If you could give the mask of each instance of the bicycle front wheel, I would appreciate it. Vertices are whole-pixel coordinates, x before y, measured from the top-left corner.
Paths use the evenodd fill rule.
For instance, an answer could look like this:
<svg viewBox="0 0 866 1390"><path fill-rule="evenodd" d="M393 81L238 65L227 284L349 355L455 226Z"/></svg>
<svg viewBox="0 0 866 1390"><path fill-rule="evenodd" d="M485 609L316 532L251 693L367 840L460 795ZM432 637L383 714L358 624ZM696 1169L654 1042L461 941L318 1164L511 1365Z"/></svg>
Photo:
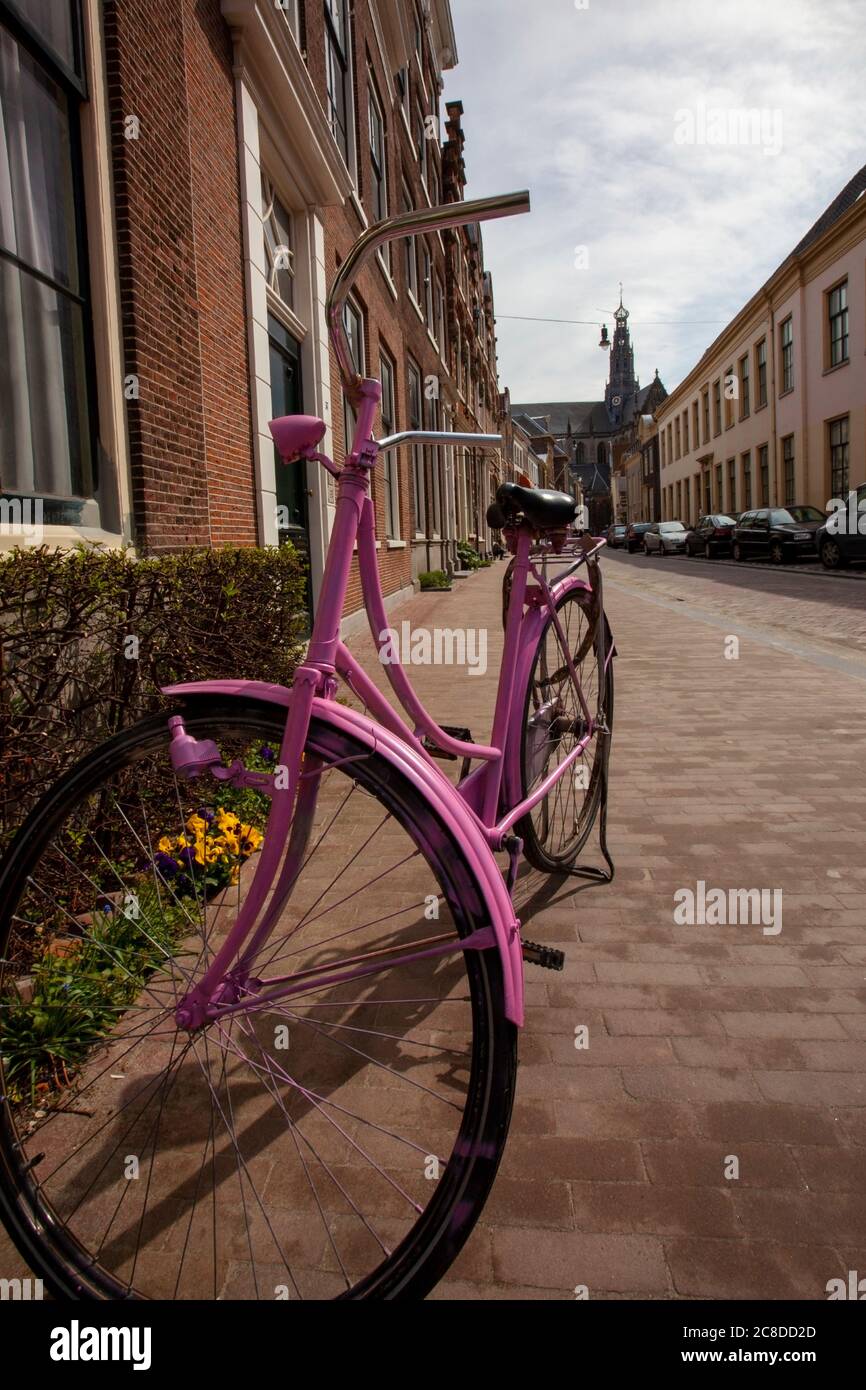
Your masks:
<svg viewBox="0 0 866 1390"><path fill-rule="evenodd" d="M543 798L516 824L527 860L538 870L551 873L571 866L590 835L600 807L603 784L604 737L610 739L613 722L613 664L608 658L612 642L605 615L597 611L595 595L578 588L567 592L557 604L558 619L595 728L583 752ZM559 766L587 734L588 725L573 683L560 637L550 617L541 634L525 697L521 752L523 797L527 796Z"/></svg>
<svg viewBox="0 0 866 1390"><path fill-rule="evenodd" d="M243 1006L191 1032L177 1026L176 1008L222 944L246 892L266 827L267 797L205 779L179 783L170 768L166 715L125 730L73 769L34 809L0 867L0 1045L0 1210L23 1255L56 1296L71 1298L390 1298L423 1296L450 1266L476 1221L492 1184L507 1134L515 1082L516 1029L505 1019L500 961L496 950L422 954L488 924L484 896L459 844L422 796L381 757L323 720L312 723L303 767L319 780L315 811L294 889L255 965ZM193 704L183 716L190 734L215 740L225 761L265 770L278 751L286 713L254 702L215 700ZM269 981L291 975L299 986L288 998L256 1003Z"/></svg>

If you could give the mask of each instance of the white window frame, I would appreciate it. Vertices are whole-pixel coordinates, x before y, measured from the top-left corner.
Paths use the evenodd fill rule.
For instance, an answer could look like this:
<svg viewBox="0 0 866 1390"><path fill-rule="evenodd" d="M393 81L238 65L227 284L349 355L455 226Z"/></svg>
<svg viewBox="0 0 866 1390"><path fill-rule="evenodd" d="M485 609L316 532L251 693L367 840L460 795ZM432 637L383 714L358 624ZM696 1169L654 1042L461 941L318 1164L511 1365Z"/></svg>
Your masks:
<svg viewBox="0 0 866 1390"><path fill-rule="evenodd" d="M352 40L349 0L323 0L325 35L326 90L328 98L328 120L336 146L354 182L357 186L357 170ZM340 24L344 37L344 50L341 55L344 61L343 80L345 115L345 132L346 150L342 148L341 140L335 128L335 119L330 91L332 42L341 43L334 11L337 6L342 17Z"/></svg>
<svg viewBox="0 0 866 1390"><path fill-rule="evenodd" d="M410 299L420 311L417 242L416 236L404 237L404 255L406 264L409 271L407 275L407 289ZM414 205L408 182L403 178L402 187L403 202L405 211L414 211Z"/></svg>
<svg viewBox="0 0 866 1390"><path fill-rule="evenodd" d="M389 450L383 461L385 530L386 540L401 540L399 470L397 450ZM380 346L380 379L382 387L381 413L384 434L397 433L396 398L396 366L389 354Z"/></svg>
<svg viewBox="0 0 866 1390"><path fill-rule="evenodd" d="M261 171L262 193L262 218L268 288L281 302L294 311L296 266L295 244L295 222L294 215L286 203L281 199L273 181L263 167ZM289 242L281 241L278 237L277 207L284 213L288 224ZM282 272L290 276L291 297L287 300L279 286L279 276Z"/></svg>
<svg viewBox="0 0 866 1390"><path fill-rule="evenodd" d="M351 295L346 298L343 313L343 324L349 349L354 365L361 376L365 376L366 346L364 312L359 302ZM343 394L344 443L347 455L351 448L357 416L344 392ZM351 326L352 317L357 321L357 336Z"/></svg>
<svg viewBox="0 0 866 1390"><path fill-rule="evenodd" d="M427 514L424 469L424 448L418 444L413 444L411 448L413 491L415 502L415 539L426 538ZM408 429L413 430L420 430L424 428L423 422L424 412L423 375L420 368L413 359L407 358L407 390L409 409ZM413 388L417 383L417 411L413 407Z"/></svg>

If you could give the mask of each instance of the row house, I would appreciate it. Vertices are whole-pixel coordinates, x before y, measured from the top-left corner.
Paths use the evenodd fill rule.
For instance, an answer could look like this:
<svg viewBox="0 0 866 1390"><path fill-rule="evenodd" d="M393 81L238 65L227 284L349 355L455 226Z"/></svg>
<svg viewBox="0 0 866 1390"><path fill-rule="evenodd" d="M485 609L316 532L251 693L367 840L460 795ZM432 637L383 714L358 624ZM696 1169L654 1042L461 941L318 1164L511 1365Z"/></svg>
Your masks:
<svg viewBox="0 0 866 1390"><path fill-rule="evenodd" d="M617 522L625 524L630 522L659 520L661 515L660 441L658 424L653 414L641 414L634 418L617 466L618 496Z"/></svg>
<svg viewBox="0 0 866 1390"><path fill-rule="evenodd" d="M656 412L660 448L662 517L693 525L703 512L741 512L754 507L810 504L824 511L831 499L845 499L866 477L866 165L848 183L761 289L753 296Z"/></svg>
<svg viewBox="0 0 866 1390"><path fill-rule="evenodd" d="M326 292L351 244L368 225L389 215L463 197L465 178L460 104L449 105L447 139L441 140L442 73L457 64L456 40L447 0L111 0L0 0L0 278L0 490L7 503L40 501L47 543L98 542L152 554L192 545L295 543L309 559L312 603L319 589L335 500L333 482L318 465L279 466L266 423L277 414L318 414L328 425L323 448L340 460L352 423L325 327ZM381 434L414 428L498 430L498 406L492 286L477 228L390 243L361 273L346 307L345 326L358 369L382 379ZM502 465L475 451L415 449L383 460L373 480L383 585L390 603L409 593L418 570L453 565L458 539L488 547L483 513ZM357 577L349 589L347 613L361 602Z"/></svg>

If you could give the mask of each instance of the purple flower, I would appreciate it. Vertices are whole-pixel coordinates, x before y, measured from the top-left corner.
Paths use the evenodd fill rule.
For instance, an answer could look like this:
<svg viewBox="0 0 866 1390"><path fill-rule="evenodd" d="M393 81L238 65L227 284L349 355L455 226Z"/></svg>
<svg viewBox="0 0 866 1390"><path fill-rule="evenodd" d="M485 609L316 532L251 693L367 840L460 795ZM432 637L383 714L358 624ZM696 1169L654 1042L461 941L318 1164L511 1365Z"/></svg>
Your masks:
<svg viewBox="0 0 866 1390"><path fill-rule="evenodd" d="M270 746L264 745L261 750L261 756L264 761L269 762L273 761L276 756L275 752Z"/></svg>
<svg viewBox="0 0 866 1390"><path fill-rule="evenodd" d="M172 857L163 851L157 851L154 860L154 866L160 874L166 877L174 877L178 872L178 865Z"/></svg>
<svg viewBox="0 0 866 1390"><path fill-rule="evenodd" d="M179 863L184 864L191 869L195 861L195 852L193 848L188 846L181 850L178 856Z"/></svg>
<svg viewBox="0 0 866 1390"><path fill-rule="evenodd" d="M215 817L214 812L206 808L199 808L196 814L204 820L208 824L212 824Z"/></svg>

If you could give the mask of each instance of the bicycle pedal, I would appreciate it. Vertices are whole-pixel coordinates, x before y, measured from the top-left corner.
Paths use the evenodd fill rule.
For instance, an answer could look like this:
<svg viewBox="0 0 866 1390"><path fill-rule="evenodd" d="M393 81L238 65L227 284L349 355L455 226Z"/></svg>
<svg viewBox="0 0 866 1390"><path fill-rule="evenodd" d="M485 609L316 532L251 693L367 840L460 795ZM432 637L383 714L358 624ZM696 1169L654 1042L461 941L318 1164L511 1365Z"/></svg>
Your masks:
<svg viewBox="0 0 866 1390"><path fill-rule="evenodd" d="M422 740L423 746L432 756L439 759L457 761L458 755L445 751L438 747L429 735L425 735ZM440 725L441 730L450 737L461 742L468 743L473 742L470 730L466 728L454 726Z"/></svg>
<svg viewBox="0 0 866 1390"><path fill-rule="evenodd" d="M557 971L562 971L565 963L565 954L562 950L523 940L522 945L522 953L524 961L545 968Z"/></svg>

